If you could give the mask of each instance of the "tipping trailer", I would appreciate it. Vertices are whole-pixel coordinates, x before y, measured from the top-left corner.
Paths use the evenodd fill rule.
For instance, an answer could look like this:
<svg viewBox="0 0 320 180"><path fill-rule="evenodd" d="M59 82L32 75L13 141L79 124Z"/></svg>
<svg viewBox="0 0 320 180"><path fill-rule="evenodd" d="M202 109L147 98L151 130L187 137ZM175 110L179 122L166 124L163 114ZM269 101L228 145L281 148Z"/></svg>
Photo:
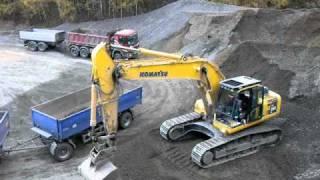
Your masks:
<svg viewBox="0 0 320 180"><path fill-rule="evenodd" d="M2 154L4 149L3 149L6 138L8 136L9 132L9 113L6 111L0 111L0 154Z"/></svg>
<svg viewBox="0 0 320 180"><path fill-rule="evenodd" d="M138 36L136 31L131 29L126 29L110 32L105 36L91 34L71 32L66 32L61 30L39 29L35 28L30 31L20 31L19 34L21 41L22 39L26 48L32 51L45 51L49 48L53 48L60 44L64 42L67 50L72 56L85 58L89 57L91 53L93 48L98 44L102 42L107 42L112 45L139 48L139 43ZM117 59L132 59L137 58L137 53L123 49L110 46L109 50L112 58Z"/></svg>
<svg viewBox="0 0 320 180"><path fill-rule="evenodd" d="M46 50L50 47L52 47L52 48L61 43L65 40L65 31L58 30L40 29L35 28L30 31L19 31L19 35L20 39L24 41L24 46L29 50L34 51L38 51L36 50L42 51L42 52Z"/></svg>
<svg viewBox="0 0 320 180"><path fill-rule="evenodd" d="M79 91L54 99L31 108L32 114L33 127L31 129L36 133L40 135L44 143L48 144L50 153L57 161L64 161L71 158L76 147L74 140L80 138L84 144L92 140L89 135L90 129L90 88L86 88ZM128 91L121 95L118 100L119 106L118 113L119 111L119 126L124 129L129 127L134 117L131 109L137 105L142 103L142 86ZM101 106L97 106L97 120L99 125L96 129L96 133L104 134L104 129L102 125L102 116Z"/></svg>

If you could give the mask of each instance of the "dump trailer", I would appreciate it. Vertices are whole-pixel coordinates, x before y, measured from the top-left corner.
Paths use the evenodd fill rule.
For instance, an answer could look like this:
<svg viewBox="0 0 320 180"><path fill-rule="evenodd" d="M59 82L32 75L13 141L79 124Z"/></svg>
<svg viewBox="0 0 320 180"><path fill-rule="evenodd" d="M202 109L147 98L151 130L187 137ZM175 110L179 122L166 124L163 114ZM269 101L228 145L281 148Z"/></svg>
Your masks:
<svg viewBox="0 0 320 180"><path fill-rule="evenodd" d="M90 88L86 88L67 95L54 99L31 108L33 126L31 129L36 133L40 135L44 143L49 145L50 154L58 161L64 161L71 158L75 149L76 149L75 139L81 139L84 144L92 140L89 133L90 127L89 120L90 122ZM134 117L131 109L138 104L142 104L142 86L134 89L127 91L119 97L118 101L119 107L118 112L120 128L124 129L129 127ZM105 132L102 123L103 114L98 110L96 116L98 120L98 125L95 129L96 134L101 134L102 136ZM97 106L97 109L101 109L101 106Z"/></svg>
<svg viewBox="0 0 320 180"><path fill-rule="evenodd" d="M139 48L139 43L138 36L136 31L131 29L127 29L119 30L107 33L108 34L104 36L93 34L82 33L72 32L67 32L60 30L41 29L35 28L29 31L20 31L19 34L21 40L23 41L26 48L31 51L45 51L50 48L53 48L62 43L66 43L66 50L74 57L79 57L86 58L90 56L93 48L98 44L102 42L110 43L110 44L118 46L132 47ZM137 58L137 53L110 46L109 50L111 55L115 59L132 59Z"/></svg>
<svg viewBox="0 0 320 180"><path fill-rule="evenodd" d="M0 155L2 154L4 149L3 149L6 138L8 136L9 132L9 113L6 111L0 111Z"/></svg>
<svg viewBox="0 0 320 180"><path fill-rule="evenodd" d="M19 34L20 39L24 41L24 45L28 50L35 51L39 50L40 51L45 51L49 48L52 47L52 48L61 43L65 40L65 31L58 30L40 29L35 28L29 31L20 31Z"/></svg>

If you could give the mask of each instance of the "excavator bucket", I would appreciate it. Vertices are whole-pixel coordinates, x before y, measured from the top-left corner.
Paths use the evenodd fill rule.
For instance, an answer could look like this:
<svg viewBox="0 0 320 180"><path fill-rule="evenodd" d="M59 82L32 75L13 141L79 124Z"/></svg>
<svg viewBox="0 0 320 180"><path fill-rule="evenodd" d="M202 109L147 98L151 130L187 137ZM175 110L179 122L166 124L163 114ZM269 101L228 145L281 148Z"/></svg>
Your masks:
<svg viewBox="0 0 320 180"><path fill-rule="evenodd" d="M88 158L78 167L79 173L80 171L81 176L88 180L103 180L107 178L113 171L117 170L117 167L110 161L105 162L105 163L98 167L99 166L92 166L91 164L91 160L92 159Z"/></svg>
<svg viewBox="0 0 320 180"><path fill-rule="evenodd" d="M100 149L99 146L98 147L94 147L90 152L89 156L78 168L80 175L86 179L91 180L103 180L107 178L113 171L117 170L117 168L110 160L111 157L115 150L116 150L115 147L109 147L105 149Z"/></svg>

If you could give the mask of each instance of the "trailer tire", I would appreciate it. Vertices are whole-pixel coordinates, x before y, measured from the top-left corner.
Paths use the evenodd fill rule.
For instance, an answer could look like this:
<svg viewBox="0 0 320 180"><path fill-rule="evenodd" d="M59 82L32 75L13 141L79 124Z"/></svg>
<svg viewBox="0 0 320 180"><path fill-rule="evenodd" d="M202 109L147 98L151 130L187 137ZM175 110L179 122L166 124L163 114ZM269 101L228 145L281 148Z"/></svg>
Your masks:
<svg viewBox="0 0 320 180"><path fill-rule="evenodd" d="M70 46L69 50L71 55L74 57L78 57L79 55L80 50L78 46L74 45Z"/></svg>
<svg viewBox="0 0 320 180"><path fill-rule="evenodd" d="M36 45L38 46L38 50L42 52L46 51L48 47L48 44L44 42L40 42Z"/></svg>
<svg viewBox="0 0 320 180"><path fill-rule="evenodd" d="M50 153L53 155L54 159L58 161L58 162L62 162L70 159L73 155L74 149L72 145L70 143L66 142L59 143L53 142L50 146Z"/></svg>
<svg viewBox="0 0 320 180"><path fill-rule="evenodd" d="M80 50L80 56L83 58L88 58L90 53L90 52L89 48L85 47L81 47Z"/></svg>
<svg viewBox="0 0 320 180"><path fill-rule="evenodd" d="M133 115L131 111L128 110L120 114L119 120L119 124L121 129L125 129L129 128L133 120Z"/></svg>
<svg viewBox="0 0 320 180"><path fill-rule="evenodd" d="M122 59L122 56L120 52L115 52L113 56L113 59Z"/></svg>
<svg viewBox="0 0 320 180"><path fill-rule="evenodd" d="M37 43L34 41L28 41L27 44L27 49L31 51L37 51L38 50Z"/></svg>

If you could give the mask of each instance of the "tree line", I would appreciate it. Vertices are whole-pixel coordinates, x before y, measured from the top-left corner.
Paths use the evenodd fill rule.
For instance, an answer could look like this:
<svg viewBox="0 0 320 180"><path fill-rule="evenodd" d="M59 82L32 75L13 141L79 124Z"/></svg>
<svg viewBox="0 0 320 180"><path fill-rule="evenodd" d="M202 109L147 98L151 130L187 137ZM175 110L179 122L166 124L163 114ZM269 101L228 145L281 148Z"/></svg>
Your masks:
<svg viewBox="0 0 320 180"><path fill-rule="evenodd" d="M101 19L108 18L112 18L137 15L154 9L173 1L175 0L0 0L0 18L6 20L11 20L24 23L35 24L50 23L51 20L54 23L63 22L67 21L72 22Z"/></svg>

